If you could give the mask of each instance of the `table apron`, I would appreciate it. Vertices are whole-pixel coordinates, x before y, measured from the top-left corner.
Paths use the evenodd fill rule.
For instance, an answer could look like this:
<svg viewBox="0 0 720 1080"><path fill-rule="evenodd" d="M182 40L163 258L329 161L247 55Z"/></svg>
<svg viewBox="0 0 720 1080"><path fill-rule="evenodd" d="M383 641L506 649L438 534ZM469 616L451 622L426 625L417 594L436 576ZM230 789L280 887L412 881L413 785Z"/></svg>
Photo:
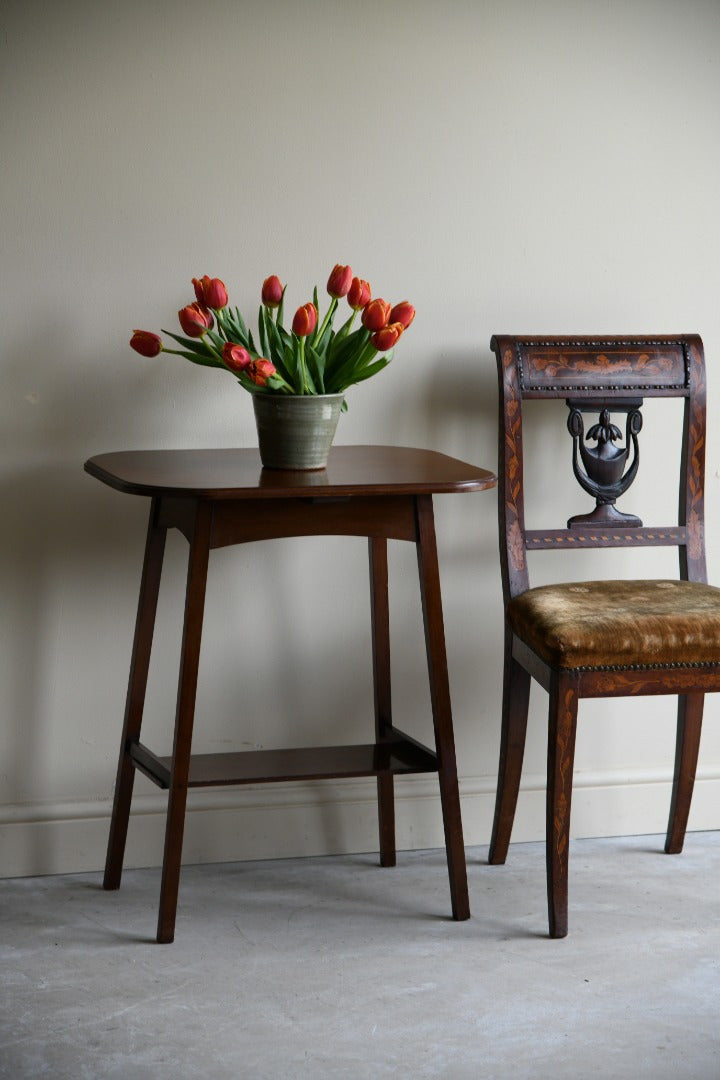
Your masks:
<svg viewBox="0 0 720 1080"><path fill-rule="evenodd" d="M318 535L345 535L417 541L416 500L413 495L385 495L381 496L349 496L345 498L320 497L211 501L210 549L273 538ZM190 542L194 534L197 511L207 500L182 497L161 497L157 523L164 528L178 528Z"/></svg>

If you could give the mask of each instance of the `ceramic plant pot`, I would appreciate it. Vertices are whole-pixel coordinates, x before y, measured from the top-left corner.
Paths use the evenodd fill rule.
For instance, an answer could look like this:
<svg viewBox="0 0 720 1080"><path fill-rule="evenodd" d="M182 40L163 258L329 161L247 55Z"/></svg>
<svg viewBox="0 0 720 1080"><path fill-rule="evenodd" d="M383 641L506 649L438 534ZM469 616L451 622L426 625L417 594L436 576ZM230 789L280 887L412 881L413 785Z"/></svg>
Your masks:
<svg viewBox="0 0 720 1080"><path fill-rule="evenodd" d="M325 468L344 399L344 394L312 395L293 395L254 393L253 400L260 455L263 467L290 470L320 470Z"/></svg>

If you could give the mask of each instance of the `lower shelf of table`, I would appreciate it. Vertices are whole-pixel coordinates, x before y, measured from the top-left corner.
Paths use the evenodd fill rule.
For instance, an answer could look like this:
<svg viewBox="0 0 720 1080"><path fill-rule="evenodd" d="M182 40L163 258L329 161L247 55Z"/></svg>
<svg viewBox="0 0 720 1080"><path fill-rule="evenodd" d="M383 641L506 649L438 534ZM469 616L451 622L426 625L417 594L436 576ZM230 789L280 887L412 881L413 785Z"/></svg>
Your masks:
<svg viewBox="0 0 720 1080"><path fill-rule="evenodd" d="M234 785L299 780L354 778L387 774L397 775L438 771L437 756L433 751L394 728L392 741L373 744L250 751L231 753L195 755L191 758L188 787ZM130 746L130 755L136 768L162 788L170 788L172 758L157 756L140 742Z"/></svg>

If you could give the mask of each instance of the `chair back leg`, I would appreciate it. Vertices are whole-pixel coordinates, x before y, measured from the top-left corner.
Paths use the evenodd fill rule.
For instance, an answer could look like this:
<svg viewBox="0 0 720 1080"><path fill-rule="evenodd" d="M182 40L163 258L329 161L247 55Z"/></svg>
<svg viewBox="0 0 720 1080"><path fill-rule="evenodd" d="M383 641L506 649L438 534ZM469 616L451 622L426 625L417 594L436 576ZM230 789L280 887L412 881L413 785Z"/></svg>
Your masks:
<svg viewBox="0 0 720 1080"><path fill-rule="evenodd" d="M530 687L530 675L511 655L512 642L510 637L506 645L504 674L503 705L499 768L495 812L489 855L489 863L495 865L503 864L506 860L517 803L525 746Z"/></svg>
<svg viewBox="0 0 720 1080"><path fill-rule="evenodd" d="M665 853L681 853L683 846L693 791L697 765L702 724L704 701L704 693L695 692L679 696L675 763L670 812L665 847Z"/></svg>

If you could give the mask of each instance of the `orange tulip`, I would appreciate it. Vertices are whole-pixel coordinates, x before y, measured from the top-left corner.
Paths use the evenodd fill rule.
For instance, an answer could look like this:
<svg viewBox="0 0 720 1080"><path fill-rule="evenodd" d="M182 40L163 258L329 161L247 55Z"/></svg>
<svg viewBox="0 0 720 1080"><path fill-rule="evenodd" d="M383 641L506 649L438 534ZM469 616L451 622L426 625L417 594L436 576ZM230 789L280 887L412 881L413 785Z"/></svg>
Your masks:
<svg viewBox="0 0 720 1080"><path fill-rule="evenodd" d="M276 373L276 369L272 362L264 358L260 358L251 362L245 369L245 374L258 386L262 387L266 385L269 377Z"/></svg>
<svg viewBox="0 0 720 1080"><path fill-rule="evenodd" d="M299 337L305 337L311 334L314 330L317 324L317 309L313 303L307 303L297 310L293 319L292 328L293 332Z"/></svg>
<svg viewBox="0 0 720 1080"><path fill-rule="evenodd" d="M359 310L365 307L371 298L371 290L369 282L354 276L347 294L347 299L348 303L353 310Z"/></svg>
<svg viewBox="0 0 720 1080"><path fill-rule="evenodd" d="M373 346L380 351L386 351L394 347L405 329L401 322L394 322L387 325L372 335L370 340Z"/></svg>
<svg viewBox="0 0 720 1080"><path fill-rule="evenodd" d="M364 308L362 316L362 323L366 328L372 332L378 331L384 328L388 323L391 310L391 304L382 299L378 298L370 301Z"/></svg>
<svg viewBox="0 0 720 1080"><path fill-rule="evenodd" d="M389 321L391 324L397 322L401 323L406 330L409 327L415 316L416 312L414 306L407 301L402 301L394 306L390 312Z"/></svg>

